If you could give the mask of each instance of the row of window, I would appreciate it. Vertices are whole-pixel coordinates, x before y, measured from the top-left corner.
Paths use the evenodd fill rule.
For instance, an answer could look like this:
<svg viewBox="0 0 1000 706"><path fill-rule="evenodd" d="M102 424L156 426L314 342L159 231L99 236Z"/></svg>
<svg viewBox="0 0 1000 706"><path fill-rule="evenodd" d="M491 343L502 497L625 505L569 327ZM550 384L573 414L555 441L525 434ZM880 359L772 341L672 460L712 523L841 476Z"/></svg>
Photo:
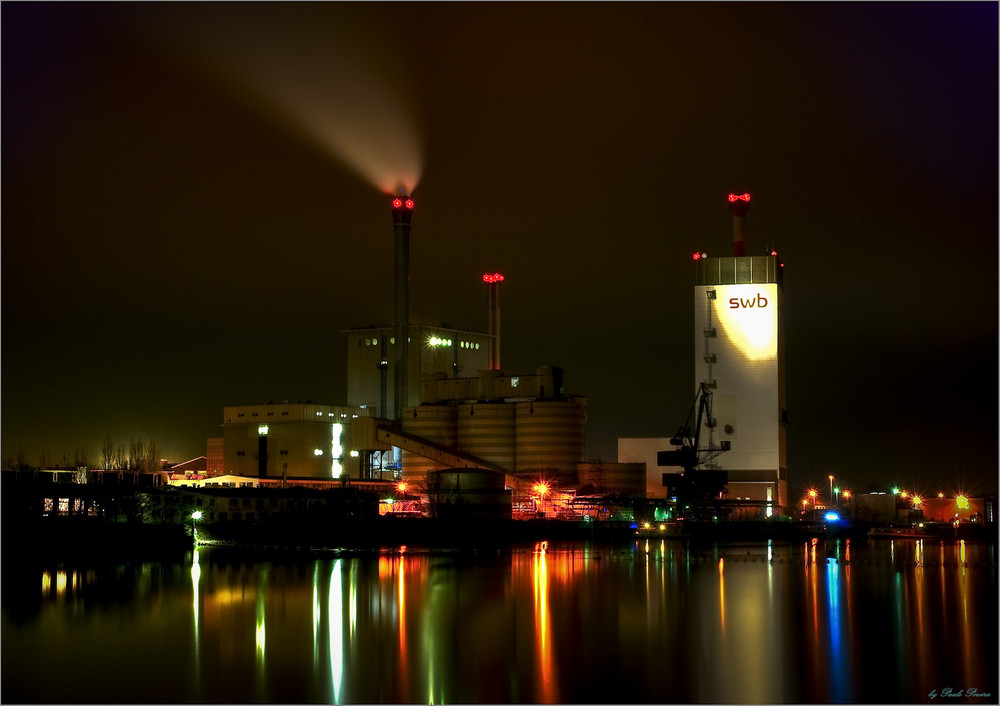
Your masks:
<svg viewBox="0 0 1000 706"><path fill-rule="evenodd" d="M441 346L444 347L451 347L453 344L453 340L449 338L444 338L436 336L432 336L427 341L430 346L435 347ZM480 350L480 343L468 341L460 341L459 344L462 349ZM359 339L358 345L370 347L379 345L379 340L376 338L367 338L363 340ZM389 340L390 344L394 344L395 340L393 336Z"/></svg>

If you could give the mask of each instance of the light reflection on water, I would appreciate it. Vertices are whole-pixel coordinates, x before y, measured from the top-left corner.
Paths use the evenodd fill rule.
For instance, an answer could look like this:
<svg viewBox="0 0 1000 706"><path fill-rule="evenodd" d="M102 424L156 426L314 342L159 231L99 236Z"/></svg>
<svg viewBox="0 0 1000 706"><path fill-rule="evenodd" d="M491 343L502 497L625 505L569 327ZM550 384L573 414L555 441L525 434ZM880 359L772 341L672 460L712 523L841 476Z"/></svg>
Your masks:
<svg viewBox="0 0 1000 706"><path fill-rule="evenodd" d="M624 547L537 544L499 553L434 553L403 549L375 555L309 555L253 563L227 549L197 549L188 564L123 565L113 569L65 568L34 570L33 589L14 604L3 594L3 701L144 702L425 702L430 703L521 702L671 702L772 703L927 702L930 690L974 688L990 695L966 702L996 702L997 581L994 545L905 540L867 544L817 540L797 544L695 545L677 541L642 541ZM59 687L48 671L59 664Z"/></svg>

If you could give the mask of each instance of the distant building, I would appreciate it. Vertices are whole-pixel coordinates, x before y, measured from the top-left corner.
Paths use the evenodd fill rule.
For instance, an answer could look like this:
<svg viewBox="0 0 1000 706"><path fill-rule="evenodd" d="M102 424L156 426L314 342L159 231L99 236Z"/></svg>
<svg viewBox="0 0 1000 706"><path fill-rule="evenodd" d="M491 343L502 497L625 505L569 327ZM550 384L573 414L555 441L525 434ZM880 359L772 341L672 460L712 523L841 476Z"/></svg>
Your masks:
<svg viewBox="0 0 1000 706"><path fill-rule="evenodd" d="M211 477L225 475L224 442L224 437L218 437L214 438L208 438L206 446L206 476Z"/></svg>
<svg viewBox="0 0 1000 706"><path fill-rule="evenodd" d="M287 477L329 479L338 479L345 473L357 478L357 460L345 446L352 420L368 415L368 410L359 407L285 402L283 403L225 407L223 417L224 460L223 465L226 474L262 478L279 478Z"/></svg>
<svg viewBox="0 0 1000 706"><path fill-rule="evenodd" d="M657 466L657 453L669 447L670 438L618 438L618 455L617 460L619 464L628 464L645 463L645 485L647 498L665 498L667 492L662 482L662 473L670 469Z"/></svg>

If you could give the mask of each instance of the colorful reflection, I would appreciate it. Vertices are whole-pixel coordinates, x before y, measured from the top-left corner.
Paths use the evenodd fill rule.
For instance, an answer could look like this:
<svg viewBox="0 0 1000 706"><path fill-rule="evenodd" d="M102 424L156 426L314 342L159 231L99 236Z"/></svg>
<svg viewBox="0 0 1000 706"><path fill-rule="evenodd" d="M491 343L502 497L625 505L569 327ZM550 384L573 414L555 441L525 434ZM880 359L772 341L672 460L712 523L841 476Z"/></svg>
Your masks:
<svg viewBox="0 0 1000 706"><path fill-rule="evenodd" d="M57 566L35 569L24 581L23 612L5 582L4 641L18 649L5 651L4 692L11 702L57 702L47 665L58 662L79 698L89 702L498 703L707 703L926 702L929 690L960 682L989 692L995 684L997 601L995 549L973 543L929 541L751 543L735 548L658 538L615 547L548 543L472 553L387 550L380 554L331 554L257 562L211 547L201 547L186 561L98 568ZM118 655L116 665L127 677L109 678L108 654ZM163 664L176 665L165 678Z"/></svg>
<svg viewBox="0 0 1000 706"><path fill-rule="evenodd" d="M538 542L533 553L532 565L536 650L538 656L540 689L536 699L540 703L557 703L556 681L551 634L551 620L549 612L549 589L548 542Z"/></svg>

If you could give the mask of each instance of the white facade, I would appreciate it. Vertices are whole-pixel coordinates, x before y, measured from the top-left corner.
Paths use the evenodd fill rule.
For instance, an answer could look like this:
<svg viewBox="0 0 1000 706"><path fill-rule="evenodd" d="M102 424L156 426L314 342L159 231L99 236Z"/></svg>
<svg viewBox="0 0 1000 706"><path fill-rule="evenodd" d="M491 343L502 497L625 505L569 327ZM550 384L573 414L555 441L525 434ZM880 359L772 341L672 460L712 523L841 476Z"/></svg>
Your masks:
<svg viewBox="0 0 1000 706"><path fill-rule="evenodd" d="M701 431L701 447L729 441L732 447L705 466L728 471L729 497L771 501L781 505L787 504L782 293L779 262L777 256L755 257L707 258L698 263L698 277L695 289L695 389L705 382L712 393L713 417L711 426L706 419Z"/></svg>

